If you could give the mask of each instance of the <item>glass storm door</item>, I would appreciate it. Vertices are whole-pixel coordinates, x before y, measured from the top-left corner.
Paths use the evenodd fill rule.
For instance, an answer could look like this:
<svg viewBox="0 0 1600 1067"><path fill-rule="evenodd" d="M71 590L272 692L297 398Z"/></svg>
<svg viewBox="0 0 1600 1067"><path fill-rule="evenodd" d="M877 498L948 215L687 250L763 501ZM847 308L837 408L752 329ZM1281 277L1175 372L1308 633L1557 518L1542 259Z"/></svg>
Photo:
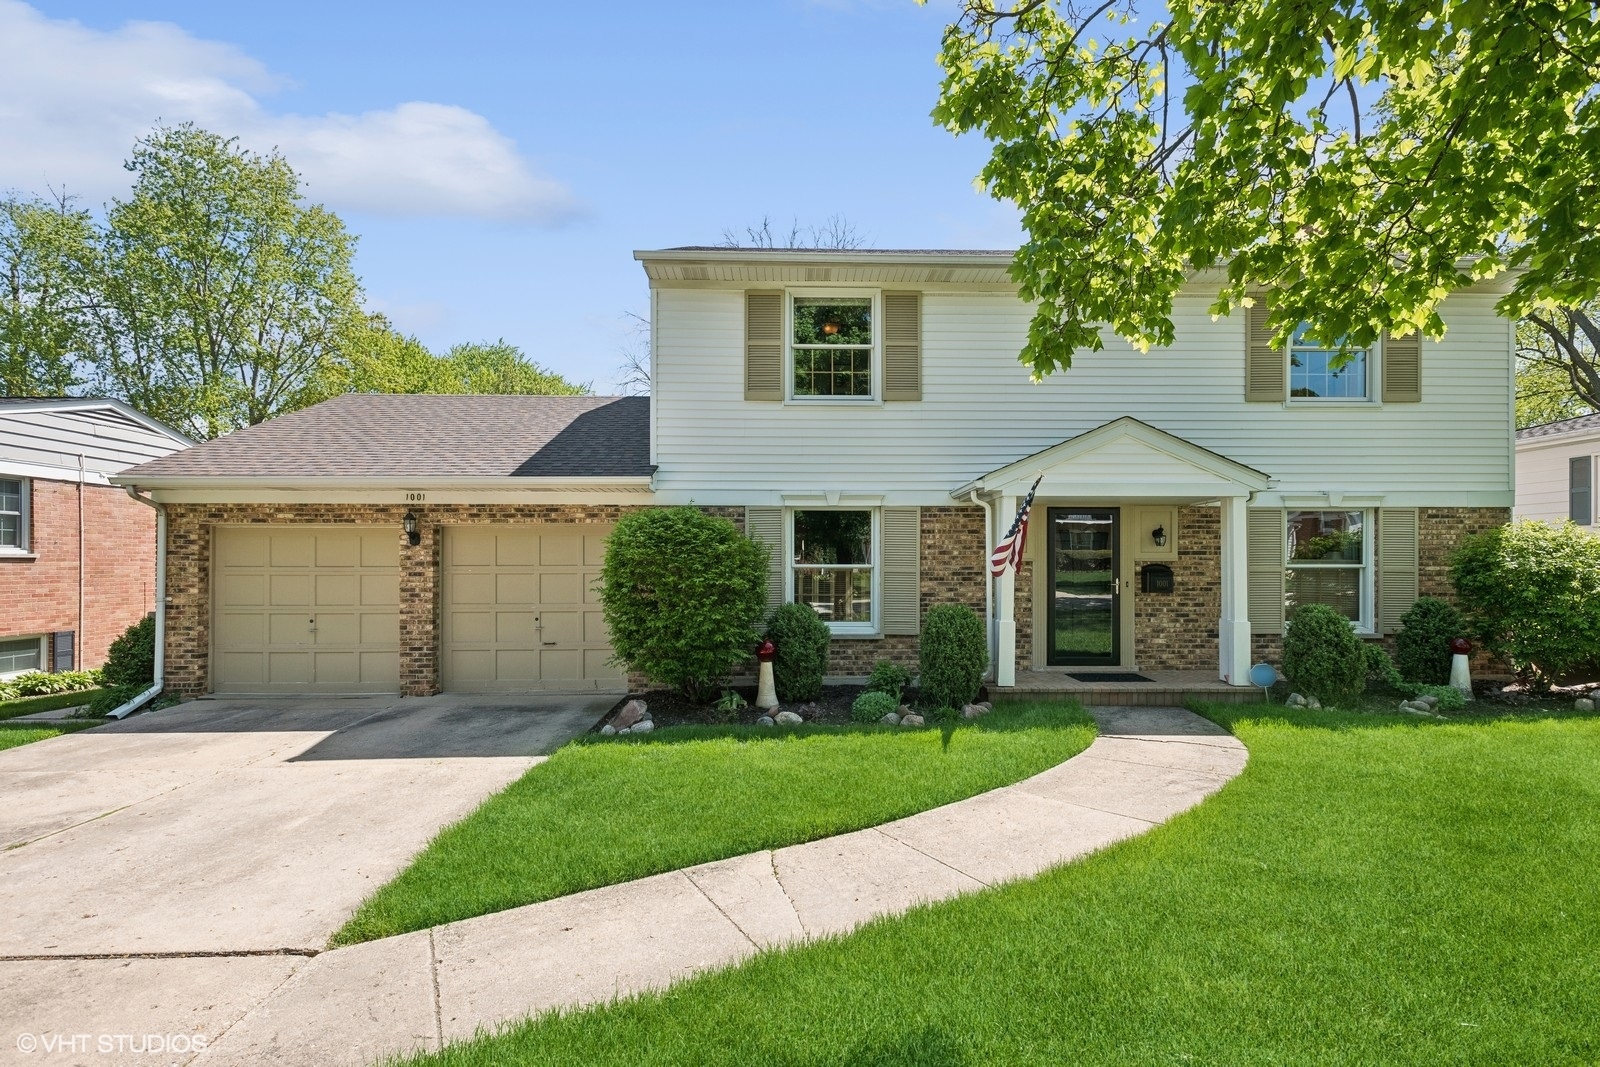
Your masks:
<svg viewBox="0 0 1600 1067"><path fill-rule="evenodd" d="M1050 508L1048 512L1049 538L1049 587L1051 594L1048 623L1049 641L1047 663L1053 665L1090 665L1113 666L1119 664L1119 509Z"/></svg>

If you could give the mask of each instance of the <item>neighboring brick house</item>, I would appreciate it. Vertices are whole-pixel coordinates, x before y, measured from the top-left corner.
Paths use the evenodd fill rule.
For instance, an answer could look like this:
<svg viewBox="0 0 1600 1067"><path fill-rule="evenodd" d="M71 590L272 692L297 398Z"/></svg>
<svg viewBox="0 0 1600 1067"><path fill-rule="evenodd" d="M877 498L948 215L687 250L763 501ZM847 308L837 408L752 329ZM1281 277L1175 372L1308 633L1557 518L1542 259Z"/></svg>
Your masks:
<svg viewBox="0 0 1600 1067"><path fill-rule="evenodd" d="M683 248L637 253L652 287L652 398L346 396L141 467L122 476L164 506L170 521L166 684L185 693L622 688L592 588L609 527L627 508L686 503L725 515L773 549L767 600L810 602L832 628L831 673L859 678L878 657L915 663L923 615L936 603L963 602L986 616L996 688L1013 687L1018 672L1100 668L1202 671L1242 687L1253 657L1276 658L1286 622L1303 603L1329 603L1369 639L1382 640L1418 595L1441 592L1447 553L1466 533L1506 521L1512 501L1511 326L1493 310L1504 283L1481 283L1444 301L1445 339L1388 338L1342 363L1298 332L1289 345L1273 346L1259 306L1219 320L1208 313L1222 278L1196 273L1174 304L1175 344L1144 354L1115 339L1038 384L1017 361L1031 317L1008 274L1011 253ZM1020 567L991 579L988 555L1034 486L1032 533Z"/></svg>
<svg viewBox="0 0 1600 1067"><path fill-rule="evenodd" d="M0 398L0 602L7 606L0 627L0 679L33 670L86 669L102 665L111 641L155 607L156 512L109 482L110 475L189 446L188 439L119 402L93 398Z"/></svg>

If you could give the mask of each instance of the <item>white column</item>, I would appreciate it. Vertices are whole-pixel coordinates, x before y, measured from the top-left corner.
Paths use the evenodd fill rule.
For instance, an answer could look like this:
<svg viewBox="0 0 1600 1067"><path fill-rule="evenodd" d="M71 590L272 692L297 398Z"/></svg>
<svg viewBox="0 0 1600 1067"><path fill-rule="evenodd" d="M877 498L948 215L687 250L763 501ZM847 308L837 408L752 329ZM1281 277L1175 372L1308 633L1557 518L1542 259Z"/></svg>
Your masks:
<svg viewBox="0 0 1600 1067"><path fill-rule="evenodd" d="M997 631L996 684L1001 687L1014 687L1016 677L1015 569L1008 569L997 582L998 618ZM1018 506L1018 498L1010 495L1001 497L997 505L996 530L1008 529ZM983 566L989 566L987 558Z"/></svg>
<svg viewBox="0 0 1600 1067"><path fill-rule="evenodd" d="M1251 657L1251 632L1248 613L1247 499L1243 496L1223 498L1221 509L1221 615L1219 622L1219 672L1222 679L1233 685L1247 686Z"/></svg>

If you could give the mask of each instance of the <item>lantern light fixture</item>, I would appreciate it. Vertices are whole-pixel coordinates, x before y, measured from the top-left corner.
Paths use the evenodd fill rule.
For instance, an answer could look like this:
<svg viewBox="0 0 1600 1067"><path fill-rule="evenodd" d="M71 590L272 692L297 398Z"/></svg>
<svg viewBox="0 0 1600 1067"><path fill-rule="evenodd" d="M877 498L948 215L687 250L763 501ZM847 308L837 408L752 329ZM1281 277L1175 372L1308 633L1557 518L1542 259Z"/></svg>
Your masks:
<svg viewBox="0 0 1600 1067"><path fill-rule="evenodd" d="M1158 525L1151 533L1152 542L1158 547L1165 546L1167 539L1167 535L1163 525Z"/></svg>
<svg viewBox="0 0 1600 1067"><path fill-rule="evenodd" d="M420 536L418 518L414 511L408 510L401 521L410 546L416 546L420 544Z"/></svg>

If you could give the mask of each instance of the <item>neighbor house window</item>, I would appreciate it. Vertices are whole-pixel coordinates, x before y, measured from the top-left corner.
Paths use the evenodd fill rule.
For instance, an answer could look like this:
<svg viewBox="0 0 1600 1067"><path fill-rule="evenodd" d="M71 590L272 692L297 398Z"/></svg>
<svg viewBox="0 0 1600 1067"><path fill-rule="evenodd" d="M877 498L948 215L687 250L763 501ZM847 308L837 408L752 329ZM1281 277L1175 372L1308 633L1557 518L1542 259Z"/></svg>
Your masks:
<svg viewBox="0 0 1600 1067"><path fill-rule="evenodd" d="M0 639L0 676L8 676L30 671L40 670L43 659L43 642L39 637Z"/></svg>
<svg viewBox="0 0 1600 1067"><path fill-rule="evenodd" d="M1287 540L1286 617L1292 619L1297 609L1309 604L1326 604L1362 629L1371 629L1371 573L1367 513L1362 511L1291 511L1287 513Z"/></svg>
<svg viewBox="0 0 1600 1067"><path fill-rule="evenodd" d="M810 605L832 628L845 632L874 632L876 627L875 607L877 576L873 512L869 510L817 510L796 510L791 513L792 579L792 601Z"/></svg>
<svg viewBox="0 0 1600 1067"><path fill-rule="evenodd" d="M1360 349L1349 352L1341 363L1337 344L1327 347L1307 336L1308 325L1302 322L1292 334L1289 352L1290 397L1300 399L1358 400L1368 398L1368 352Z"/></svg>
<svg viewBox="0 0 1600 1067"><path fill-rule="evenodd" d="M1569 462L1569 518L1575 523L1582 525L1591 525L1594 519L1593 506L1593 457L1589 456L1572 457Z"/></svg>
<svg viewBox="0 0 1600 1067"><path fill-rule="evenodd" d="M19 479L0 479L0 551L22 552L27 550L28 527L27 516L29 482Z"/></svg>
<svg viewBox="0 0 1600 1067"><path fill-rule="evenodd" d="M873 298L869 296L814 296L794 295L791 304L791 339L792 395L797 398L870 399L873 395L874 330Z"/></svg>

